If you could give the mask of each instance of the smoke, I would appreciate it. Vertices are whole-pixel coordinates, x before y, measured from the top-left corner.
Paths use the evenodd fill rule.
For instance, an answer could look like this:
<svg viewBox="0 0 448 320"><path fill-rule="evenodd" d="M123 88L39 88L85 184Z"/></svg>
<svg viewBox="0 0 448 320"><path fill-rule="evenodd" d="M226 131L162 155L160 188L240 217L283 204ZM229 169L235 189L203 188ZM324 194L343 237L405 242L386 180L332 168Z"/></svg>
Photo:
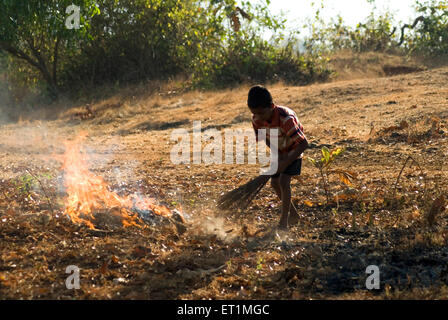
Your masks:
<svg viewBox="0 0 448 320"><path fill-rule="evenodd" d="M56 152L60 144L60 140L56 132L50 129L44 124L39 121L32 122L34 123L14 124L4 125L0 127L0 165L2 168L0 175L4 178L20 174L26 169L33 169L40 168L48 170L54 167L55 163L51 161L51 155Z"/></svg>
<svg viewBox="0 0 448 320"><path fill-rule="evenodd" d="M41 93L33 92L33 89L29 88L8 79L7 74L7 68L2 69L1 60L0 62L0 126L16 122L22 119L38 119L36 110L40 110L41 113L45 108L42 108L42 106L46 107L51 101L49 99L45 99ZM49 113L54 114L54 111Z"/></svg>
<svg viewBox="0 0 448 320"><path fill-rule="evenodd" d="M0 70L0 126L1 126L11 121L10 117L9 116L11 102L7 84Z"/></svg>
<svg viewBox="0 0 448 320"><path fill-rule="evenodd" d="M231 224L222 217L218 217L213 215L209 213L205 213L205 216L200 214L200 217L195 216L193 224L198 233L203 234L212 235L216 236L220 240L229 243L237 237L237 232L241 227Z"/></svg>
<svg viewBox="0 0 448 320"><path fill-rule="evenodd" d="M92 146L87 140L84 145L84 149L88 157L88 162L90 170L101 176L111 184L115 186L113 191L118 192L118 193L124 189L128 189L128 185L131 183L142 183L136 181L138 176L137 174L142 165L139 160L122 158L121 155L125 153L125 146L119 143L120 142L111 136L105 143L99 143L96 137Z"/></svg>

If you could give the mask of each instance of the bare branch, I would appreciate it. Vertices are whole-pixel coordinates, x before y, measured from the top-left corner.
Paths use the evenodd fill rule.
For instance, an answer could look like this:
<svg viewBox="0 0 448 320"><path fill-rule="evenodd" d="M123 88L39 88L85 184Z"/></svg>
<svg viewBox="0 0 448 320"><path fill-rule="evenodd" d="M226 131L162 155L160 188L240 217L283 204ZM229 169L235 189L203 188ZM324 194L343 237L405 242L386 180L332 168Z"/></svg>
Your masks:
<svg viewBox="0 0 448 320"><path fill-rule="evenodd" d="M12 46L5 42L0 42L0 49L1 49L20 59L27 61L28 63L37 68L40 70L40 68L39 63L31 58L31 57L21 50L17 48L12 47Z"/></svg>
<svg viewBox="0 0 448 320"><path fill-rule="evenodd" d="M414 29L419 22L423 22L425 21L425 17L423 16L418 16L414 21L412 25L406 24L401 28L401 36L400 40L398 44L398 46L402 45L404 41L404 32L406 28L413 29Z"/></svg>

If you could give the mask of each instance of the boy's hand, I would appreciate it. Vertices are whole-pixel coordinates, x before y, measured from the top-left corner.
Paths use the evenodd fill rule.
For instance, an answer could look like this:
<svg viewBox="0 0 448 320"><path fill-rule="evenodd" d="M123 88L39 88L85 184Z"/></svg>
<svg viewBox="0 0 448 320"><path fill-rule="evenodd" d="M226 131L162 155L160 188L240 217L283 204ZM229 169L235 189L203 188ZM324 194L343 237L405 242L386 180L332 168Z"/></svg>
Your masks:
<svg viewBox="0 0 448 320"><path fill-rule="evenodd" d="M280 154L278 157L278 168L276 174L283 173L291 163L297 159L308 147L308 142L309 141L305 140L300 144L298 145L296 149L294 149L287 154Z"/></svg>
<svg viewBox="0 0 448 320"><path fill-rule="evenodd" d="M287 168L292 162L291 160L290 162L287 156L288 155L279 155L278 166L278 168L276 174L284 172Z"/></svg>

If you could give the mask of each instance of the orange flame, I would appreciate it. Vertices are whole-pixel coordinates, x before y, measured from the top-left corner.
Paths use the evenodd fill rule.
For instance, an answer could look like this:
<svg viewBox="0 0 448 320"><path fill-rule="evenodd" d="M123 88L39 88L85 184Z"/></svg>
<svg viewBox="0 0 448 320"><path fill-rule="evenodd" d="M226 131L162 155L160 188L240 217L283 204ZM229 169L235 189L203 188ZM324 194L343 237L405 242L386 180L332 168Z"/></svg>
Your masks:
<svg viewBox="0 0 448 320"><path fill-rule="evenodd" d="M154 199L139 197L135 195L123 197L114 192L109 190L107 183L100 177L90 172L88 168L86 155L81 152L81 143L88 134L82 133L73 141L69 141L65 142L66 151L62 158L63 163L62 168L65 172L65 184L67 195L65 202L65 212L74 223L85 224L91 229L95 229L92 220L95 220L95 211L107 209L110 214L120 217L124 227L134 226L143 227L143 221L135 214L131 211L133 208L141 210L150 210L158 215L166 217L171 217L172 213L167 207L156 205Z"/></svg>

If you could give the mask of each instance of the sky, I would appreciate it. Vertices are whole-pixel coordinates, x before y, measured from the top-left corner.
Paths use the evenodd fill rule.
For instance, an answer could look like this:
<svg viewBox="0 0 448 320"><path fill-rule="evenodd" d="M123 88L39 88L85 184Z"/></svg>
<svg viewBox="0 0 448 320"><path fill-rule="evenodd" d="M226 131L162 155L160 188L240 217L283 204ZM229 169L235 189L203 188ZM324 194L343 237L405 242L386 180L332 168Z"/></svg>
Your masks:
<svg viewBox="0 0 448 320"><path fill-rule="evenodd" d="M362 21L369 15L373 8L373 6L369 4L367 0L323 0L324 8L321 13L325 21L329 21L332 17L336 17L340 13L347 25L353 26ZM313 17L318 7L320 7L321 0L271 0L269 7L272 13L277 14L284 11L288 20L287 25L288 28L300 27L302 35L306 34L306 30L304 30L303 26L307 17ZM393 14L396 19L396 23L401 21L405 23L412 22L416 15L413 6L416 0L375 0L376 12L381 13L389 10ZM315 2L314 7L310 4ZM252 0L251 2L256 2L256 0Z"/></svg>

